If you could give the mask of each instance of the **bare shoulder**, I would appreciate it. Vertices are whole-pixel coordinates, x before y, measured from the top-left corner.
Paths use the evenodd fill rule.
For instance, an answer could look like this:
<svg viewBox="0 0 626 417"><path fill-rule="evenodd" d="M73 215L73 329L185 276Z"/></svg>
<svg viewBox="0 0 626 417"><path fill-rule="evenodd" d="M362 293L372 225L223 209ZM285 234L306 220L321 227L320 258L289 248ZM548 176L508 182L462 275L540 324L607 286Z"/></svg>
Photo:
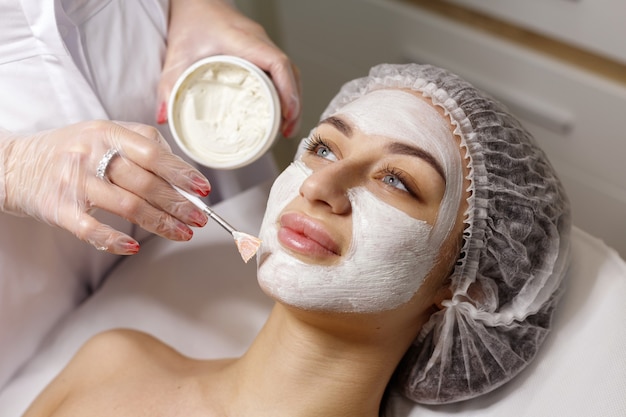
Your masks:
<svg viewBox="0 0 626 417"><path fill-rule="evenodd" d="M179 353L152 336L139 331L127 329L115 329L100 333L92 337L79 349L71 360L59 374L34 401L24 417L52 415L57 408L70 396L82 391L88 391L92 388L106 386L110 384L117 384L121 374L130 377L133 372L140 373L147 368L159 364L175 363L184 359Z"/></svg>
<svg viewBox="0 0 626 417"><path fill-rule="evenodd" d="M93 361L95 356L100 359L98 362L121 359L136 350L140 349L143 343L152 343L151 336L134 330L126 329L115 329L102 332L95 335L88 339L75 354L69 365L75 362Z"/></svg>
<svg viewBox="0 0 626 417"><path fill-rule="evenodd" d="M108 375L119 375L119 371L124 370L128 372L127 368L131 365L135 369L140 369L144 366L175 366L187 359L171 347L153 336L144 332L130 329L115 329L100 333L89 339L77 353L74 359L77 369L81 374L83 382L89 382L83 378L95 379L100 382ZM93 375L85 375L84 369L91 368Z"/></svg>
<svg viewBox="0 0 626 417"><path fill-rule="evenodd" d="M114 360L124 360L131 356L149 353L173 353L174 351L165 344L153 336L141 331L130 329L124 329L120 328L106 331L97 334L88 340L77 353L76 357L78 360L82 356L86 356L90 358L94 356L104 357Z"/></svg>

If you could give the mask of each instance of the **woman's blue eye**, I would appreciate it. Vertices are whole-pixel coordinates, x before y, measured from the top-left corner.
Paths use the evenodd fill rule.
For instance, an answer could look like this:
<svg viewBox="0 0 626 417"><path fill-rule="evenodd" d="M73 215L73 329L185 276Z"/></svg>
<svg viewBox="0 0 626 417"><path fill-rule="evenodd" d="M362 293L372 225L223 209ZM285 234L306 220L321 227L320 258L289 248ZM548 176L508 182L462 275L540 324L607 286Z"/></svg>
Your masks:
<svg viewBox="0 0 626 417"><path fill-rule="evenodd" d="M309 139L307 139L305 143L307 151L321 158L327 159L333 161L337 161L337 157L332 151L330 147L317 135Z"/></svg>
<svg viewBox="0 0 626 417"><path fill-rule="evenodd" d="M388 185L399 189L404 191L409 192L409 191L406 187L402 181L397 175L393 174L386 174L382 179L383 182Z"/></svg>
<svg viewBox="0 0 626 417"><path fill-rule="evenodd" d="M316 155L317 155L324 158L328 157L331 153L330 149L327 148L327 147L320 145L319 144L316 150Z"/></svg>

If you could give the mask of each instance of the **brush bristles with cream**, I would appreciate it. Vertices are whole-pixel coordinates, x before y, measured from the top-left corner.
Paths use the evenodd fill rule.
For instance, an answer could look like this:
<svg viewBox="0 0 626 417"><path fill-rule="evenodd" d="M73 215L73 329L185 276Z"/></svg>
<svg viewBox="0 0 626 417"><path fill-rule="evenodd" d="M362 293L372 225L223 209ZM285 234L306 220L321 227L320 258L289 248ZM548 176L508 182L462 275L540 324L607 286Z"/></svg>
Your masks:
<svg viewBox="0 0 626 417"><path fill-rule="evenodd" d="M241 232L236 231L232 233L239 252L241 256L246 263L256 254L261 244L261 240L258 238L248 234Z"/></svg>
<svg viewBox="0 0 626 417"><path fill-rule="evenodd" d="M172 187L204 212L232 235L238 250L243 260L247 263L257 252L261 244L261 240L253 236L243 232L238 231L218 215L202 201L199 197L192 195L176 186Z"/></svg>

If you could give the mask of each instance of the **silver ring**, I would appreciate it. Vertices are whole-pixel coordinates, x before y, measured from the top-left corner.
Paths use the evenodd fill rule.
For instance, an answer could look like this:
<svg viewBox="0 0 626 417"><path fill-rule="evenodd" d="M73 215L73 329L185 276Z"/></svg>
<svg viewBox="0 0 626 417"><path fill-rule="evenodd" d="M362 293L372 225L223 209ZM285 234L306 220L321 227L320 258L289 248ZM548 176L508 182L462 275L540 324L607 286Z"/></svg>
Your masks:
<svg viewBox="0 0 626 417"><path fill-rule="evenodd" d="M96 175L98 179L104 180L106 177L106 171L111 159L119 153L117 149L111 148L104 155L100 161L97 168Z"/></svg>

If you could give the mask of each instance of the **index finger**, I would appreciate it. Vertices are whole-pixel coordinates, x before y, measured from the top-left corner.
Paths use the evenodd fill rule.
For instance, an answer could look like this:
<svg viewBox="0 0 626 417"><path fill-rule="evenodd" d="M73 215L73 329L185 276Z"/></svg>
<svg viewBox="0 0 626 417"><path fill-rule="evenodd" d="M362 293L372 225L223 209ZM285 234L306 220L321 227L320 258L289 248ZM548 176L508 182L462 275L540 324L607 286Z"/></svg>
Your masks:
<svg viewBox="0 0 626 417"><path fill-rule="evenodd" d="M171 148L157 129L150 125L126 124L118 124L119 128L111 131L111 145L118 149L121 157L130 159L137 165L146 170L151 172L160 177L168 183L203 196L208 195L211 189L209 181L195 168L178 156L172 153Z"/></svg>
<svg viewBox="0 0 626 417"><path fill-rule="evenodd" d="M158 129L152 126L140 123L123 121L112 121L116 124L141 135L156 142L171 151L171 147L167 141L162 135Z"/></svg>

